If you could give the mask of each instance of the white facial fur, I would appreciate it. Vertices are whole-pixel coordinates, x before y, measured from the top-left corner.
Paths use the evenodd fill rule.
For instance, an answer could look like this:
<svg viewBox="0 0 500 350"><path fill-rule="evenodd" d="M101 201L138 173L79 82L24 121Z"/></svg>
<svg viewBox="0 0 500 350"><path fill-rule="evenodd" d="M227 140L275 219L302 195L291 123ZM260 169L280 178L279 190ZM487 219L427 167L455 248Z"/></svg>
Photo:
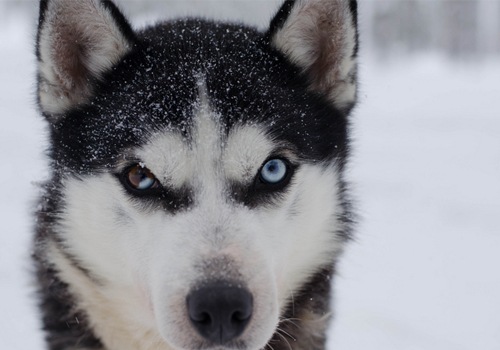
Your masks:
<svg viewBox="0 0 500 350"><path fill-rule="evenodd" d="M192 288L211 278L239 280L253 294L254 308L251 321L241 338L249 350L262 349L274 332L281 312L295 293L319 267L332 263L341 249L341 243L334 233L340 228L335 218L339 212L338 175L334 166L303 164L296 171L285 196L272 205L250 208L231 199L227 190L229 181L249 185L266 159L282 146L268 137L261 126L240 125L232 129L227 137L221 137L219 117L211 108L201 88L191 140L184 140L178 133L167 131L156 134L150 142L131 152L159 179L163 186L171 188L186 186L193 191L194 202L190 209L172 214L165 210L139 205L112 174L104 174L80 179L66 178L64 193L65 208L57 230L64 239L64 249L54 243L49 257L61 270L61 277L78 297L79 306L86 309L93 328L109 350L196 349L202 340L188 320L185 298ZM89 271L93 279L89 279L66 258L63 251L74 257L84 269Z"/></svg>

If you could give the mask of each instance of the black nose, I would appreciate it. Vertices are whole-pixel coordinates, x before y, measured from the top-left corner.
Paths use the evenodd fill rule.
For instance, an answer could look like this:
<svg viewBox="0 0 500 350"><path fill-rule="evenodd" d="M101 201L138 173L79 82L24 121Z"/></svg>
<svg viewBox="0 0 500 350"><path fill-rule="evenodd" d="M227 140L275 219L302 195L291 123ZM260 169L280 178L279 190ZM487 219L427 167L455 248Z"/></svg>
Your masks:
<svg viewBox="0 0 500 350"><path fill-rule="evenodd" d="M207 287L203 287L193 291L187 296L187 306L190 319L195 328L201 336L218 344L223 344L238 337L242 334L249 322L252 315L253 301L252 294L244 288L237 287L233 286L229 287L221 283Z"/></svg>

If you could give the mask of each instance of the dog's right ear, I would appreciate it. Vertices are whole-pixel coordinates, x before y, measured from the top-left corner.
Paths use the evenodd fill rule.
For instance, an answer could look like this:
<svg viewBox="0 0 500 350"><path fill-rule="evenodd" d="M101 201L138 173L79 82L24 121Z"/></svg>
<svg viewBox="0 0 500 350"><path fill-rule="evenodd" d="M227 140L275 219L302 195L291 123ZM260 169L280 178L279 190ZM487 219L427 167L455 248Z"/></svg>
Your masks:
<svg viewBox="0 0 500 350"><path fill-rule="evenodd" d="M286 0L271 23L268 34L271 46L280 51L294 64L300 68L308 80L310 90L323 94L337 107L347 112L353 107L356 101L357 83L356 79L357 69L358 36L357 31L357 0Z"/></svg>
<svg viewBox="0 0 500 350"><path fill-rule="evenodd" d="M38 101L42 112L53 121L71 109L81 104L87 103L92 96L96 81L100 80L104 74L112 69L125 55L131 51L135 40L135 34L126 19L112 2L108 0L41 0L36 52L38 61Z"/></svg>

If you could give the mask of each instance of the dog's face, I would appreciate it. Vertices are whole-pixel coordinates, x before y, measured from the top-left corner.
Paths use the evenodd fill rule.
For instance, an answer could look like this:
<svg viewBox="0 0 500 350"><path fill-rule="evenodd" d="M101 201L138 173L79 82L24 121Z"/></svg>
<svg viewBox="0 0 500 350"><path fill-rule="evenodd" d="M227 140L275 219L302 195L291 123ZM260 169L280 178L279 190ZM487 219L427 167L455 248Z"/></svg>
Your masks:
<svg viewBox="0 0 500 350"><path fill-rule="evenodd" d="M112 3L93 0L74 2L55 0L43 2L38 41L40 107L51 124L54 183L60 195L48 260L55 264L89 318L95 332L110 349L135 348L121 339L140 339L181 349L217 348L262 349L274 333L283 311L315 272L333 263L345 239L342 170L347 149L346 114L355 100L355 11L342 1L300 1L285 4L266 35L251 29L192 20L167 23L135 34ZM325 11L336 20L330 23L321 21ZM315 20L322 25L307 26Z"/></svg>

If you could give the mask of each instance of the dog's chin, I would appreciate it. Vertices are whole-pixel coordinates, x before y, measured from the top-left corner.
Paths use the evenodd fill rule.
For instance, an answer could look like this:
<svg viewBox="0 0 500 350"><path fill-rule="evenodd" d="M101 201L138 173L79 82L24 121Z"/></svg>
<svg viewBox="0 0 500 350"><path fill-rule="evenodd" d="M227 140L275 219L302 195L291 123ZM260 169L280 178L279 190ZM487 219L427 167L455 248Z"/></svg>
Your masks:
<svg viewBox="0 0 500 350"><path fill-rule="evenodd" d="M265 347L274 333L274 330L270 330L267 335L261 334L249 337L244 337L221 344L217 344L208 340L202 339L197 335L193 335L190 340L188 334L182 339L176 339L176 341L166 341L176 350L259 350Z"/></svg>
<svg viewBox="0 0 500 350"><path fill-rule="evenodd" d="M220 345L222 344L216 344L212 342L206 341L195 342L191 346L187 348L183 348L183 350L203 350L201 349L211 350L257 350L258 348L249 347L246 341L241 341L235 340L237 341L231 341L226 344Z"/></svg>
<svg viewBox="0 0 500 350"><path fill-rule="evenodd" d="M258 342L254 341L236 340L223 344L217 344L209 341L199 340L192 341L188 344L184 344L180 347L174 346L175 350L259 350L265 347L271 337L272 333L268 339Z"/></svg>
<svg viewBox="0 0 500 350"><path fill-rule="evenodd" d="M183 331L178 331L168 334L163 334L163 337L170 346L176 350L258 350L263 349L272 337L276 330L277 322L273 322L270 320L266 325L262 324L252 327L246 331L243 335L236 339L223 344L218 344L203 338L193 330Z"/></svg>

